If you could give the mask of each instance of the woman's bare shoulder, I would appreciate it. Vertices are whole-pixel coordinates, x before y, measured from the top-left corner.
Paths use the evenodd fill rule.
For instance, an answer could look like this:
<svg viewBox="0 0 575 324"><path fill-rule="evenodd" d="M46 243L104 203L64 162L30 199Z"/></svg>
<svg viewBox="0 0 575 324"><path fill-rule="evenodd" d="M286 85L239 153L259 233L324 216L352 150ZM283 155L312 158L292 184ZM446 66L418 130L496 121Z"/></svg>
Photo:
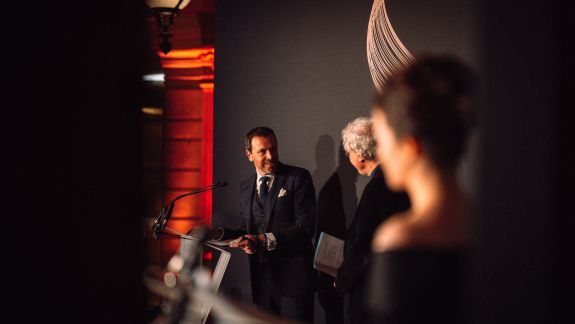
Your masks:
<svg viewBox="0 0 575 324"><path fill-rule="evenodd" d="M421 246L444 247L465 246L469 239L467 233L466 223L463 215L456 215L450 218L442 217L434 217L434 214L414 216L406 213L393 216L384 222L376 229L372 243L372 250L375 252L381 252Z"/></svg>

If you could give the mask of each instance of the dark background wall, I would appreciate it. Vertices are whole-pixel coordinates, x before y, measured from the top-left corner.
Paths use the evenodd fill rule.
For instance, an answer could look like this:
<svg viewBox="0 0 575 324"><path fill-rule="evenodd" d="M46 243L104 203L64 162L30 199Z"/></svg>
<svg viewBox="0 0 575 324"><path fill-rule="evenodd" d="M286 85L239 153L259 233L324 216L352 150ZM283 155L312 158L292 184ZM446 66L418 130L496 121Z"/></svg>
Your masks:
<svg viewBox="0 0 575 324"><path fill-rule="evenodd" d="M372 5L372 0L336 1L241 1L223 0L216 3L216 75L214 133L214 178L229 181L230 187L214 194L214 224L234 227L238 224L239 183L254 172L243 151L243 136L250 128L263 125L271 127L278 133L280 161L306 168L312 173L317 194L337 167L343 187L343 203L348 225L366 179L356 176L348 161L339 151L341 129L351 120L360 116L369 116L373 91L373 86L367 65L366 46L367 27ZM454 53L476 67L480 64L476 47L476 19L473 2L444 0L431 2L407 0L388 1L389 15L398 35L412 52L427 51ZM247 261L241 253L235 253L221 291L248 301L250 296Z"/></svg>

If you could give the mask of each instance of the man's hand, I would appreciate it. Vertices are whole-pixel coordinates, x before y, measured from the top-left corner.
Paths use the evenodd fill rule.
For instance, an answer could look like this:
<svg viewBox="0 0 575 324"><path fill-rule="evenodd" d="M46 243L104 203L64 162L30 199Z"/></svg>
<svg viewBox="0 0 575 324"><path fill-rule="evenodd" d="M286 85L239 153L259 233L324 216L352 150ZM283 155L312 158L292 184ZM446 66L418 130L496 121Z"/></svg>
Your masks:
<svg viewBox="0 0 575 324"><path fill-rule="evenodd" d="M255 253L257 245L258 245L258 240L262 241L261 240L263 235L259 235L257 239L253 234L247 234L245 235L240 237L234 240L229 243L229 247L234 248L240 248L247 254L251 254Z"/></svg>

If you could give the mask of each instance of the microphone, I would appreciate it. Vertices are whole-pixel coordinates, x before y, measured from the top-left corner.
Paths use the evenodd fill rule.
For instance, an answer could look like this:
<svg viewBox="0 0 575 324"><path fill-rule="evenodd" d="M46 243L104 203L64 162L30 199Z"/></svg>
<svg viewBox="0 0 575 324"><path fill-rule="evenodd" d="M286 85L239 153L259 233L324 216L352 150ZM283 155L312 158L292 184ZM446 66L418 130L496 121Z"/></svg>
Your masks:
<svg viewBox="0 0 575 324"><path fill-rule="evenodd" d="M176 201L187 196L198 194L204 192L218 189L227 186L228 183L224 181L218 181L218 182L191 192L180 195L171 200L162 210L154 222L154 237L157 239L162 235L168 221L171 216L174 206Z"/></svg>

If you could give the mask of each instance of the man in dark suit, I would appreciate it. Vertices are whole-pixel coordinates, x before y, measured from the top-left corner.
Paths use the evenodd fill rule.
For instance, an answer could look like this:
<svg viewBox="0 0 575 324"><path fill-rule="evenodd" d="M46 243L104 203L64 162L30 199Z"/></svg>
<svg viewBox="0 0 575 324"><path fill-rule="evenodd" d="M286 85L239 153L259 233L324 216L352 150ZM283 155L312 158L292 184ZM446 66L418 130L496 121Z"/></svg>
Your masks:
<svg viewBox="0 0 575 324"><path fill-rule="evenodd" d="M375 141L371 133L371 122L369 118L360 117L349 123L342 132L342 143L351 163L361 175L370 176L370 180L364 189L353 220L348 230L344 250L344 260L338 271L335 283L337 289L342 295L349 294L349 304L348 311L352 323L364 323L362 316L364 311L362 306L365 302L364 280L370 253L373 234L378 225L390 216L409 207L409 200L406 194L393 192L386 186L385 180L375 155Z"/></svg>
<svg viewBox="0 0 575 324"><path fill-rule="evenodd" d="M314 251L311 240L314 233L316 214L316 205L315 194L311 176L307 170L283 164L279 161L276 136L273 131L266 127L258 127L248 132L245 138L246 157L255 165L255 174L241 183L241 199L240 206L241 226L237 229L227 229L219 228L217 235L219 240L236 239L230 242L230 247L243 249L249 256L254 301L258 307L277 314L284 318L308 322L313 322L313 310L316 276L313 266Z"/></svg>

